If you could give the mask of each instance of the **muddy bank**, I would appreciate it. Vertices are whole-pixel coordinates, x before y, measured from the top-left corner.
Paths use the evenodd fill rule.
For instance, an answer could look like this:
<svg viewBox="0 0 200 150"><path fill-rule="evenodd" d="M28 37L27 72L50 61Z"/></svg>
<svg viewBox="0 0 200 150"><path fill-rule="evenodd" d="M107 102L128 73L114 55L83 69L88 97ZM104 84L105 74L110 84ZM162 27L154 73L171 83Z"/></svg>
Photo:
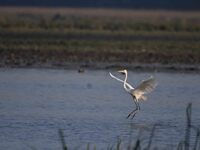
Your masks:
<svg viewBox="0 0 200 150"><path fill-rule="evenodd" d="M200 56L188 53L189 54L183 53L184 54L178 53L177 54L171 53L156 53L142 52L138 53L130 52L129 53L104 51L94 52L66 51L40 51L34 50L30 51L22 50L12 50L8 51L8 50L4 51L0 50L0 67L7 67L22 68L20 67L27 68L52 68L75 69L112 69L125 68L133 70L144 71L189 71L200 72Z"/></svg>

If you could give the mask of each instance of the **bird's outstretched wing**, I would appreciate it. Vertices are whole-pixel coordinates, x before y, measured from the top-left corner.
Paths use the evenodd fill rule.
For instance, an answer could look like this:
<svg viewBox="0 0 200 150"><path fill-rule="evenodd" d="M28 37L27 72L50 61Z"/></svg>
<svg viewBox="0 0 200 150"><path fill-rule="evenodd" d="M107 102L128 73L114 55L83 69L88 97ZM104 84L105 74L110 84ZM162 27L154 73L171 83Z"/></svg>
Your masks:
<svg viewBox="0 0 200 150"><path fill-rule="evenodd" d="M146 97L142 95L150 93L154 88L155 88L157 84L154 77L152 75L150 78L141 82L141 84L140 84L135 88L133 92L134 92L134 95L140 99L141 99L145 100L146 98Z"/></svg>

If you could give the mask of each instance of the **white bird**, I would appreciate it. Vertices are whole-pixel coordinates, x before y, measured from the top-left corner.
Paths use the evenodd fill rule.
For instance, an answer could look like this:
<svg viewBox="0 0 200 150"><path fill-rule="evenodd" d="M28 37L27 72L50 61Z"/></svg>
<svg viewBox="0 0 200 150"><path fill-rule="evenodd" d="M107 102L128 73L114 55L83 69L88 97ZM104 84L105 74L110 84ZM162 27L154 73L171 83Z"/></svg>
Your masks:
<svg viewBox="0 0 200 150"><path fill-rule="evenodd" d="M156 86L157 84L153 76L151 76L151 77L147 79L142 81L136 88L134 88L128 83L127 82L128 74L127 70L121 70L117 72L119 72L125 74L125 78L124 81L118 78L110 73L109 73L111 77L115 79L120 82L121 82L125 83L123 84L124 88L132 97L136 106L136 109L135 109L128 114L127 118L129 118L132 114L132 119L133 119L136 113L140 110L139 101L144 100L145 100L148 98L144 95L150 93Z"/></svg>

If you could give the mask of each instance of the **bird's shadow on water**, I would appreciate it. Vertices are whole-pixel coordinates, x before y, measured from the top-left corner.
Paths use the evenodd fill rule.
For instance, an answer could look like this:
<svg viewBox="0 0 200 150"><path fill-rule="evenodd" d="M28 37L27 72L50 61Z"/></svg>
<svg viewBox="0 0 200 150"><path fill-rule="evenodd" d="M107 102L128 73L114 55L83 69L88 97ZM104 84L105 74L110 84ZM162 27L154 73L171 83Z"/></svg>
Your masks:
<svg viewBox="0 0 200 150"><path fill-rule="evenodd" d="M131 132L139 131L141 133L144 131L150 131L152 129L153 125L153 124L144 123L130 122L128 124L130 131Z"/></svg>
<svg viewBox="0 0 200 150"><path fill-rule="evenodd" d="M134 121L128 123L128 124L130 128L130 130L140 130L147 131L151 131L154 126L156 126L158 128L162 128L166 129L173 128L177 128L177 126L173 124L166 121L167 122L161 121L152 123L142 122L144 123L132 122Z"/></svg>
<svg viewBox="0 0 200 150"><path fill-rule="evenodd" d="M144 122L142 123L136 119L131 119L133 120L128 120L128 122L126 122L126 126L128 126L129 130L128 132L129 136L129 138L125 141L121 140L119 144L118 142L117 145L122 144L119 146L124 147L128 147L124 149L135 149L133 150L142 149L150 149L150 148L152 144L153 139L157 125L152 123Z"/></svg>

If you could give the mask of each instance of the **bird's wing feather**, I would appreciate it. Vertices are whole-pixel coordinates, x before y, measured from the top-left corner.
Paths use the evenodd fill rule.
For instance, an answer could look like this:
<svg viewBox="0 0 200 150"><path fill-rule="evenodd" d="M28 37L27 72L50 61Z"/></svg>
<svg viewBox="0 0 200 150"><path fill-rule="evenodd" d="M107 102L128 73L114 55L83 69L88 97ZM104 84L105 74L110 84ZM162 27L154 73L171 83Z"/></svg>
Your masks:
<svg viewBox="0 0 200 150"><path fill-rule="evenodd" d="M120 82L124 83L124 81L118 78L113 75L111 75L113 74L109 72L110 76ZM128 83L126 83L126 86L130 89L135 89Z"/></svg>
<svg viewBox="0 0 200 150"><path fill-rule="evenodd" d="M149 79L142 81L140 85L139 85L134 89L134 93L138 95L148 94L149 93L155 88L157 84L153 76L152 75Z"/></svg>

